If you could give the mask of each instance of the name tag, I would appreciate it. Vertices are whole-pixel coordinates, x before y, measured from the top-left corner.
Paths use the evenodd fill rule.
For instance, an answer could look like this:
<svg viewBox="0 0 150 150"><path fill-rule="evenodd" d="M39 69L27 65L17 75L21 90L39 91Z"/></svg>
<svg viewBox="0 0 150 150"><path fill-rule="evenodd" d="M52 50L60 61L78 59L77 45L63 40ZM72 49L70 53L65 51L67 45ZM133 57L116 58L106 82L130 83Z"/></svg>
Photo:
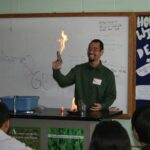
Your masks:
<svg viewBox="0 0 150 150"><path fill-rule="evenodd" d="M92 83L96 85L101 85L102 81L101 79L94 78Z"/></svg>

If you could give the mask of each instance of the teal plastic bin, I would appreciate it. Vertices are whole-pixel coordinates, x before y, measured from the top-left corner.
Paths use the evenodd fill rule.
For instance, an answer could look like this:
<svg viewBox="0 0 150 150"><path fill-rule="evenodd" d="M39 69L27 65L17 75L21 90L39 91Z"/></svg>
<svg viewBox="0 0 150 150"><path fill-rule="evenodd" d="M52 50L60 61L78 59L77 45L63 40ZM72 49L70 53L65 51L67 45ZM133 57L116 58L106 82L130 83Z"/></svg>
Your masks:
<svg viewBox="0 0 150 150"><path fill-rule="evenodd" d="M15 106L16 111L27 111L36 109L38 106L39 96L4 96L6 97L2 97L0 98L3 103L4 101L5 105L6 103L10 111L14 111L14 104Z"/></svg>

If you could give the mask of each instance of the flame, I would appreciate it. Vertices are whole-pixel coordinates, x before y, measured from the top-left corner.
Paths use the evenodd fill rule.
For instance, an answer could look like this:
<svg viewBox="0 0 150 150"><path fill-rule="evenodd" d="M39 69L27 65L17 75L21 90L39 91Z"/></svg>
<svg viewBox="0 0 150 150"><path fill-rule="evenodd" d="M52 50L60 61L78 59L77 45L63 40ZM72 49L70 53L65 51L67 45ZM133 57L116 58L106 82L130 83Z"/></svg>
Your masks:
<svg viewBox="0 0 150 150"><path fill-rule="evenodd" d="M64 116L64 109L63 105L60 109L60 112L61 116Z"/></svg>
<svg viewBox="0 0 150 150"><path fill-rule="evenodd" d="M67 35L65 34L63 30L61 32L61 38L59 39L60 45L60 54L62 54L64 50L65 46L65 44L68 39Z"/></svg>
<svg viewBox="0 0 150 150"><path fill-rule="evenodd" d="M75 98L72 99L72 104L70 110L70 111L75 112L77 112L77 105L75 103Z"/></svg>
<svg viewBox="0 0 150 150"><path fill-rule="evenodd" d="M65 107L61 106L61 112L64 112L64 108Z"/></svg>

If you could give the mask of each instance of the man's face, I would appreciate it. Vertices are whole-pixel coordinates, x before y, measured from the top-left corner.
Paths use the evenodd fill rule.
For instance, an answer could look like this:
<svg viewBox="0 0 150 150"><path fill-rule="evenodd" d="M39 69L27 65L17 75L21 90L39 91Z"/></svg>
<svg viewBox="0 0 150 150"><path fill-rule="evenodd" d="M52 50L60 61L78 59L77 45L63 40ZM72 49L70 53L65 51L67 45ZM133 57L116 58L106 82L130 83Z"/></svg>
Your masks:
<svg viewBox="0 0 150 150"><path fill-rule="evenodd" d="M101 49L100 45L101 44L97 42L93 42L89 44L88 51L87 50L88 57L90 62L96 61L100 61L99 60L103 53L103 49Z"/></svg>

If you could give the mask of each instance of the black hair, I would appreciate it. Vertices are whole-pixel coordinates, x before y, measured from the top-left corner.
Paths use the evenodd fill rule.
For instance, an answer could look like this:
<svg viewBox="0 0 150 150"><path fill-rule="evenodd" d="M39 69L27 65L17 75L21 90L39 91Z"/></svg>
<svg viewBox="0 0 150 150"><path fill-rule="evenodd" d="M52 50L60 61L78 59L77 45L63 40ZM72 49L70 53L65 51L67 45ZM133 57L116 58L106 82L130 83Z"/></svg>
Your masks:
<svg viewBox="0 0 150 150"><path fill-rule="evenodd" d="M118 122L117 121L113 121L109 120L111 121L103 121L97 124L93 133L92 136L90 145L89 150L131 150L131 145L129 137L127 132L123 126Z"/></svg>
<svg viewBox="0 0 150 150"><path fill-rule="evenodd" d="M89 46L91 43L99 43L100 45L101 50L104 49L104 45L102 41L98 39L94 39L90 42Z"/></svg>
<svg viewBox="0 0 150 150"><path fill-rule="evenodd" d="M0 102L0 129L5 121L9 120L9 110L6 104L2 102Z"/></svg>
<svg viewBox="0 0 150 150"><path fill-rule="evenodd" d="M133 130L134 128L137 133L139 138L140 143L141 142L145 142L144 143L150 144L150 106L148 105L149 106L144 106L137 109L135 111L133 114L131 121L132 127Z"/></svg>

